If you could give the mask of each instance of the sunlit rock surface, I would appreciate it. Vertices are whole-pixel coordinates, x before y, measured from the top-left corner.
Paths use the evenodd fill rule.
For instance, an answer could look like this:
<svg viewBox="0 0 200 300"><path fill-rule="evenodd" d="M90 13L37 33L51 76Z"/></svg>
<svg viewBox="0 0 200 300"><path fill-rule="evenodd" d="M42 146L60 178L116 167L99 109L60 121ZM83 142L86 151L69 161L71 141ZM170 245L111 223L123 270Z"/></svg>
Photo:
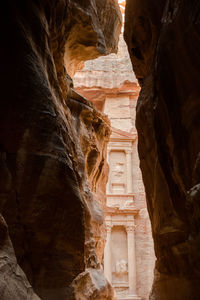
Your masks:
<svg viewBox="0 0 200 300"><path fill-rule="evenodd" d="M17 299L38 299L34 292L42 299L53 300L76 299L71 281L87 268L100 269L96 251L96 244L99 238L97 232L104 222L101 208L93 194L96 185L101 185L99 181L106 171L105 156L106 143L109 135L109 125L106 119L95 110L91 104L73 91L71 78L66 73L73 74L80 61L116 51L121 21L118 7L115 1L108 0L102 1L38 1L18 2L14 1L5 2L1 23L1 34L2 46L0 51L2 59L1 70L0 148L0 205L1 211L8 225L9 237L3 222L0 238L1 271L0 276L0 300ZM81 53L80 58L76 53Z"/></svg>
<svg viewBox="0 0 200 300"><path fill-rule="evenodd" d="M68 17L66 20L68 29L66 33L67 37L67 41L65 45L65 54L64 58L67 71L70 76L73 76L77 69L82 68L84 60L96 58L101 55L106 55L113 52L116 53L118 44L118 38L121 28L121 14L116 0L89 0L85 1L75 0L71 1L66 1Z"/></svg>
<svg viewBox="0 0 200 300"><path fill-rule="evenodd" d="M74 84L77 89L81 87L92 88L97 87L95 88L113 89L117 88L117 89L121 86L126 82L137 82L134 74L132 71L132 67L126 44L125 43L122 34L120 36L117 54L111 54L105 57L100 57L94 60L87 61L85 64L84 69L76 73L74 80Z"/></svg>
<svg viewBox="0 0 200 300"><path fill-rule="evenodd" d="M199 221L200 215L199 189L200 175L200 114L199 99L200 91L199 78L200 26L200 11L199 1L152 1L128 0L126 10L125 38L127 42L134 70L141 84L142 88L138 102L136 123L138 131L139 143L139 153L144 183L146 191L148 208L151 220L157 260L151 300L195 300L200 299L200 225Z"/></svg>
<svg viewBox="0 0 200 300"><path fill-rule="evenodd" d="M98 269L89 268L91 269L86 269L86 271L82 273L74 280L72 285L73 285L75 291L76 299L83 300L92 300L96 299L101 300L112 300L114 296L113 290L109 282L106 280L102 270L101 269L97 270Z"/></svg>

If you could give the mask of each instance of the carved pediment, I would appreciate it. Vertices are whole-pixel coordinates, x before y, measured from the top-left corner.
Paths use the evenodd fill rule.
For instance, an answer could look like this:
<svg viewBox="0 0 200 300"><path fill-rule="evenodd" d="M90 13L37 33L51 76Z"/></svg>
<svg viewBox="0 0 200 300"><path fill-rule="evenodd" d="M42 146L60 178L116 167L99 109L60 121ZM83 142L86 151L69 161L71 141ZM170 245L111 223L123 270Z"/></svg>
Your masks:
<svg viewBox="0 0 200 300"><path fill-rule="evenodd" d="M125 140L123 139L127 140L132 141L130 140L135 140L137 136L137 132L131 133L112 127L111 130L112 130L110 140Z"/></svg>

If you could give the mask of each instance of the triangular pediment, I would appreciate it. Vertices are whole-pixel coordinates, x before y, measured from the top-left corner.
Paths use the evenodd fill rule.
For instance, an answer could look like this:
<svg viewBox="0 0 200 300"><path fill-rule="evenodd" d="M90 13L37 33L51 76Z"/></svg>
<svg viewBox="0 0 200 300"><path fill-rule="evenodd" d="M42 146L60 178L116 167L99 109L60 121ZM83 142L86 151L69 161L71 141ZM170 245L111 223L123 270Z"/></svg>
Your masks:
<svg viewBox="0 0 200 300"><path fill-rule="evenodd" d="M136 136L137 138L137 133L135 132L132 133L124 131L121 130L113 127L111 127L111 135L110 139L122 139L131 140L135 140Z"/></svg>

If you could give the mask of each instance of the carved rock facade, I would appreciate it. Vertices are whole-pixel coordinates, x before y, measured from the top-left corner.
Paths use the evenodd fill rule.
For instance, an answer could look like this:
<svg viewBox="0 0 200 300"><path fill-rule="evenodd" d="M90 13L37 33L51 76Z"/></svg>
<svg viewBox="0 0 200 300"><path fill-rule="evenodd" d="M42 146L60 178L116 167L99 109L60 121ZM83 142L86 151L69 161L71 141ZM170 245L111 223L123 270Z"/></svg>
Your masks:
<svg viewBox="0 0 200 300"><path fill-rule="evenodd" d="M139 142L138 146L142 172L146 191L148 208L152 225L156 256L157 257L154 282L151 299L156 300L196 300L200 298L200 260L199 251L200 247L199 198L200 166L200 116L199 101L200 87L199 83L200 17L199 1L152 1L128 0L126 8L125 36L135 73L142 87L137 106L137 113L136 124L138 132Z"/></svg>

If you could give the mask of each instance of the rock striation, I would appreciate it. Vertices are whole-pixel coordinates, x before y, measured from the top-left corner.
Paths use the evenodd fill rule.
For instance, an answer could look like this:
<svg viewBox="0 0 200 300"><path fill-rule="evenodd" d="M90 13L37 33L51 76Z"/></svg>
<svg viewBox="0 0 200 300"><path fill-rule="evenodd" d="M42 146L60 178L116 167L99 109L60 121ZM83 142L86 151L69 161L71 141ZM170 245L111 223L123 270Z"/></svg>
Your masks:
<svg viewBox="0 0 200 300"><path fill-rule="evenodd" d="M125 36L132 62L133 68L142 87L137 106L137 117L136 121L139 143L138 147L144 183L146 192L148 208L151 221L156 255L157 259L151 300L195 300L200 299L200 258L199 254L200 246L200 204L199 200L200 166L200 120L199 97L200 92L199 79L200 21L200 10L199 1L152 1L134 1L128 0L126 8Z"/></svg>
<svg viewBox="0 0 200 300"><path fill-rule="evenodd" d="M94 194L97 188L103 195L103 181L106 177L106 145L109 134L109 123L105 117L96 111L88 101L73 91L73 82L70 77L84 60L114 52L116 53L121 21L120 12L116 1L107 0L101 1L58 0L42 1L25 1L17 2L12 0L5 3L1 23L2 46L0 52L2 58L1 73L0 147L0 213L5 217L0 219L0 296L1 300L16 299L43 299L47 300L80 299L77 289L78 279L75 285L71 283L76 277L82 279L87 269L92 280L84 283L89 287L91 283L95 299L102 299L102 295L106 295L103 299L112 299L112 290L107 281L102 279L100 264L97 257L101 258L103 250L98 245L100 241L100 228L103 224L103 214L97 198ZM97 280L99 275L101 287L94 283L93 278ZM81 283L81 288L87 288Z"/></svg>
<svg viewBox="0 0 200 300"><path fill-rule="evenodd" d="M66 27L67 40L65 44L65 53L64 58L67 71L70 76L74 75L77 69L82 68L85 60L93 59L99 56L117 52L118 38L121 28L121 15L117 1L118 0L94 0L81 1L79 0L74 0L72 1L67 1L68 11L67 10L68 15Z"/></svg>

